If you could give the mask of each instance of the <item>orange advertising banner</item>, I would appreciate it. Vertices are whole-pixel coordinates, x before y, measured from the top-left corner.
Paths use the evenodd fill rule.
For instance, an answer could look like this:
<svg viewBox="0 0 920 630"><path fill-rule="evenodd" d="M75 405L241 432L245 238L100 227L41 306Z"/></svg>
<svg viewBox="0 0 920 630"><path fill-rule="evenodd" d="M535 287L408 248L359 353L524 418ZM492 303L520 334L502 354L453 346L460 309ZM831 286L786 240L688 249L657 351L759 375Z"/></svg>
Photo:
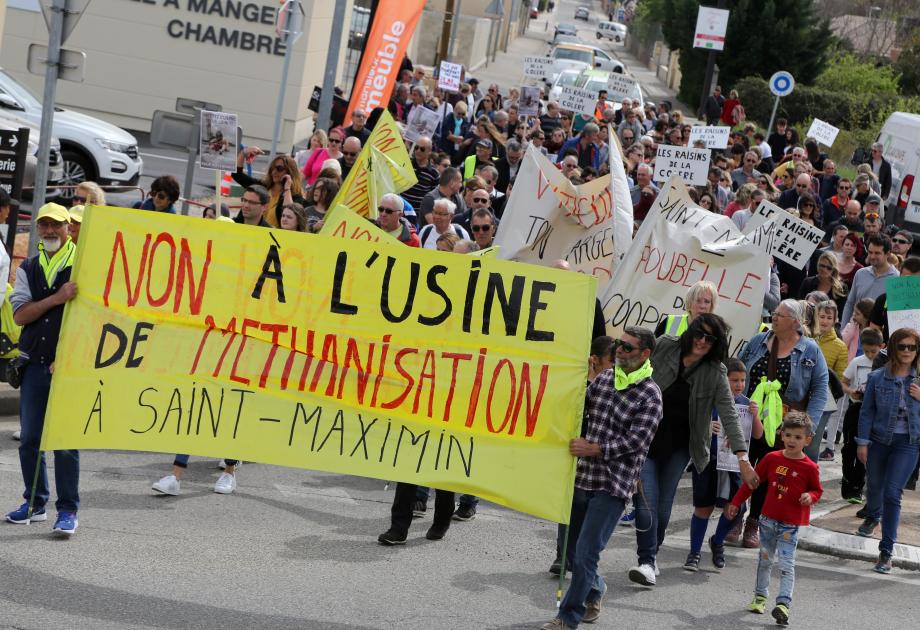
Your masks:
<svg viewBox="0 0 920 630"><path fill-rule="evenodd" d="M360 67L356 76L352 94L343 124L349 125L353 109L360 108L368 112L378 106L386 107L397 80L404 55L421 14L426 0L380 0L375 13L374 21L365 42L365 48Z"/></svg>

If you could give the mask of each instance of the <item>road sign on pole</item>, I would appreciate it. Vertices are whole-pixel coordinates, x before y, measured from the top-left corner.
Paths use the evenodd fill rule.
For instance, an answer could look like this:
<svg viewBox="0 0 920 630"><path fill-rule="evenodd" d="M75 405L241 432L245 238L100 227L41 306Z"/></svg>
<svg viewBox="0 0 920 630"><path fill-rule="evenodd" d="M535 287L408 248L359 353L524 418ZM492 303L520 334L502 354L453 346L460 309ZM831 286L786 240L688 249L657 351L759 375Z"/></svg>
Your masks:
<svg viewBox="0 0 920 630"><path fill-rule="evenodd" d="M91 0L68 0L65 4L61 38L61 45L66 41L84 12L90 1ZM51 30L52 26L53 3L49 3L45 0L41 4L42 11L49 33Z"/></svg>
<svg viewBox="0 0 920 630"><path fill-rule="evenodd" d="M276 33L285 45L285 52L283 62L281 79L277 104L276 108L270 155L275 156L280 132L283 113L283 108L292 47L302 34L303 10L299 0L288 0L279 8L276 19Z"/></svg>
<svg viewBox="0 0 920 630"><path fill-rule="evenodd" d="M29 128L20 128L16 131L10 130L0 130L0 186L6 190L12 199L19 200L21 196L22 184L27 161ZM7 227L5 245L8 254L12 257L17 229L18 217L18 212L14 211L9 213L6 225ZM0 278L3 285L10 280L7 278Z"/></svg>
<svg viewBox="0 0 920 630"><path fill-rule="evenodd" d="M772 132L774 120L778 109L779 102L781 97L787 96L793 91L795 84L794 78L789 72L783 71L778 71L771 76L768 82L771 92L776 96L768 127L767 134Z"/></svg>

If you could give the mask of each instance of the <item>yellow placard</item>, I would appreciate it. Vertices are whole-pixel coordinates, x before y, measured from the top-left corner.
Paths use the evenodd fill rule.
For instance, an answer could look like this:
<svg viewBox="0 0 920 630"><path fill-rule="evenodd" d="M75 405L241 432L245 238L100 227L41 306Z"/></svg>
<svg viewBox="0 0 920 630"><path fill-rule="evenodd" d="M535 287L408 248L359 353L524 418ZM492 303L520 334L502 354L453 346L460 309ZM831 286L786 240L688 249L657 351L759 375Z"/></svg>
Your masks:
<svg viewBox="0 0 920 630"><path fill-rule="evenodd" d="M79 293L66 307L42 443L42 449L124 449L221 457L403 481L468 493L553 521L568 522L575 464L566 444L580 429L596 280L588 276L492 259L219 222L110 207L92 207L83 220L74 273Z"/></svg>
<svg viewBox="0 0 920 630"><path fill-rule="evenodd" d="M319 234L324 236L388 244L403 245L398 240L365 218L355 213L347 207L339 205L328 211Z"/></svg>
<svg viewBox="0 0 920 630"><path fill-rule="evenodd" d="M384 110L334 200L332 206L343 205L351 209L358 215L376 218L380 198L387 193L397 193L407 190L418 182L404 140L396 123L389 112Z"/></svg>

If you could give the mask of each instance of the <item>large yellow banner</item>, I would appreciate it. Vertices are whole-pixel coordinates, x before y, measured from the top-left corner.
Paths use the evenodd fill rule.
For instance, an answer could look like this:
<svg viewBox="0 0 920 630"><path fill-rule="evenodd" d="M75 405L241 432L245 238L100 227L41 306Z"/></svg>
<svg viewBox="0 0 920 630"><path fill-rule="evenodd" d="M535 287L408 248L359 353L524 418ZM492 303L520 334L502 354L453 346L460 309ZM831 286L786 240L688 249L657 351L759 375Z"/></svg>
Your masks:
<svg viewBox="0 0 920 630"><path fill-rule="evenodd" d="M79 294L66 308L42 445L42 449L123 449L222 457L417 483L471 494L556 522L568 522L575 461L568 453L567 441L579 433L596 281L589 276L516 263L387 244L314 235L117 208L93 207L85 213L74 272Z"/></svg>

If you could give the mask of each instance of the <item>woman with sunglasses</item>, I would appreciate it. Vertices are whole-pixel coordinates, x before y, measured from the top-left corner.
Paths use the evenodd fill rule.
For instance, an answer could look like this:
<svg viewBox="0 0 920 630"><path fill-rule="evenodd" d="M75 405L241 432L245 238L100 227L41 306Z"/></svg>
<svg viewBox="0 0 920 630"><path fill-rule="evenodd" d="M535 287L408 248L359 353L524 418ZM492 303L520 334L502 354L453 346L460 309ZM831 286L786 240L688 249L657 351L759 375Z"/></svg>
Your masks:
<svg viewBox="0 0 920 630"><path fill-rule="evenodd" d="M176 178L171 175L163 175L153 180L147 199L134 205L134 208L172 214L177 214L174 204L180 197L180 187Z"/></svg>
<svg viewBox="0 0 920 630"><path fill-rule="evenodd" d="M726 369L722 362L727 356L727 326L722 318L712 313L702 313L694 320L680 337L666 335L659 338L651 355L652 377L662 392L663 414L641 470L639 491L633 496L637 545L638 565L629 570L628 577L634 582L648 586L656 585L656 555L664 539L679 481L691 461L696 474L701 474L709 467L712 438L712 409L718 412L722 427L741 463L741 473L745 482L753 484L757 478L747 458L747 448L728 383Z"/></svg>
<svg viewBox="0 0 920 630"><path fill-rule="evenodd" d="M302 172L302 177L307 186L312 186L322 169L323 163L329 159L339 159L343 157L342 148L345 138L345 130L341 127L336 127L329 131L326 145L313 151L308 158ZM241 167L241 164L238 158L238 172Z"/></svg>
<svg viewBox="0 0 920 630"><path fill-rule="evenodd" d="M782 418L785 409L805 410L811 418L820 419L828 398L828 368L823 355L816 341L808 337L804 330L805 308L798 300L784 298L772 313L772 330L756 333L739 355L749 373L747 397L756 400L763 400L759 405L765 428L763 438L751 440L751 460L754 465L769 452L783 448L783 444L776 434L779 425L774 421ZM766 495L766 486L761 486L752 495L749 515L744 524L742 545L746 548L759 548L759 518Z"/></svg>
<svg viewBox="0 0 920 630"><path fill-rule="evenodd" d="M96 183L91 181L84 181L77 185L71 198L71 205L75 206L79 205L83 206L88 205L106 205L106 199L105 194L101 187Z"/></svg>
<svg viewBox="0 0 920 630"><path fill-rule="evenodd" d="M798 218L814 226L822 228L822 219L820 206L817 203L815 195L807 191L799 195L797 204L798 214Z"/></svg>
<svg viewBox="0 0 920 630"><path fill-rule="evenodd" d="M767 200L773 203L779 198L780 191L773 182L768 174L760 174L757 179L757 185L759 189L765 193Z"/></svg>
<svg viewBox="0 0 920 630"><path fill-rule="evenodd" d="M699 198L698 205L702 208L716 214L721 214L722 212L715 195L708 191L704 191L700 193Z"/></svg>
<svg viewBox="0 0 920 630"><path fill-rule="evenodd" d="M255 184L259 184L265 187L269 192L270 198L265 208L264 217L269 225L277 228L280 224L280 218L284 205L295 203L306 204L303 194L301 173L294 158L285 154L277 154L271 161L267 171L261 180L252 177L243 171L244 160L249 161L264 153L260 148L253 146L243 148L237 155L237 170L232 175L233 180L245 189ZM308 159L305 171L311 166L311 161L314 156L325 153L329 149L319 149L314 151Z"/></svg>
<svg viewBox="0 0 920 630"><path fill-rule="evenodd" d="M478 103L474 111L474 118L478 119L483 116L487 117L489 121L493 120L497 109L495 98L488 92Z"/></svg>
<svg viewBox="0 0 920 630"><path fill-rule="evenodd" d="M920 451L920 383L916 380L920 369L920 335L915 329L901 328L891 334L888 345L888 360L884 367L870 373L867 381L858 423L857 438L857 459L866 465L868 478L866 516L857 533L865 537L871 537L880 522L882 526L882 538L879 544L879 557L874 570L880 573L890 573L891 559L900 519L901 498L903 489L917 464Z"/></svg>

